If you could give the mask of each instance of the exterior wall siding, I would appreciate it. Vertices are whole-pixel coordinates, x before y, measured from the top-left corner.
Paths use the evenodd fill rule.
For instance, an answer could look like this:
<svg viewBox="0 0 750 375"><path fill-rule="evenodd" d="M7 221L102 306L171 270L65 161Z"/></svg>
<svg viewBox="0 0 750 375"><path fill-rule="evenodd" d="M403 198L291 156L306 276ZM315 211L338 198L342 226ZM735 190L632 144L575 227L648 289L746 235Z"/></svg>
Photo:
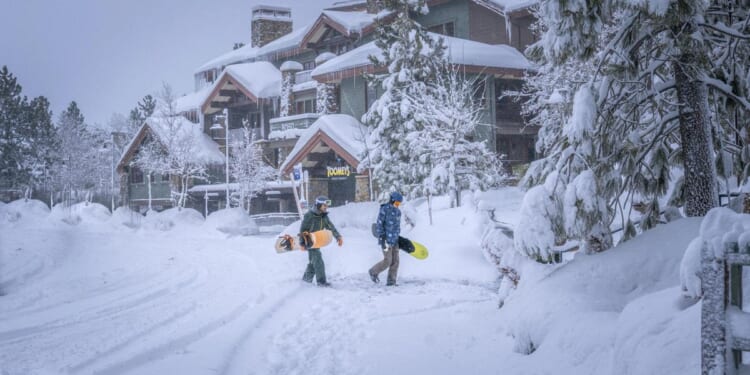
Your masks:
<svg viewBox="0 0 750 375"><path fill-rule="evenodd" d="M358 77L348 78L341 81L340 90L340 113L350 115L360 121L362 116L367 110L365 101L366 83L365 78L360 76Z"/></svg>
<svg viewBox="0 0 750 375"><path fill-rule="evenodd" d="M469 10L469 4L472 2L465 0L459 0L431 6L428 14L417 17L415 20L426 28L450 22L454 22L454 29L455 37L466 39L470 39Z"/></svg>
<svg viewBox="0 0 750 375"><path fill-rule="evenodd" d="M129 183L129 200L139 200L143 199L147 200L149 197L149 190L148 183L144 182L145 183ZM151 187L151 193L152 199L171 199L171 190L169 182L152 182Z"/></svg>
<svg viewBox="0 0 750 375"><path fill-rule="evenodd" d="M468 20L470 27L468 39L489 44L511 44L509 40L506 28L505 18L496 13L490 11L483 7L472 2L468 4L469 13Z"/></svg>

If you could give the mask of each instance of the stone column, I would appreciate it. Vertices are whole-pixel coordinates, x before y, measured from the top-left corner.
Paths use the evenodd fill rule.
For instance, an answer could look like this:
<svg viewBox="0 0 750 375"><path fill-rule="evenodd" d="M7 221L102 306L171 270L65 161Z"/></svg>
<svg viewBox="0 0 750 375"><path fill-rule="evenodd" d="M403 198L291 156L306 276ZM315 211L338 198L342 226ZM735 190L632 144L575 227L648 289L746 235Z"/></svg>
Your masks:
<svg viewBox="0 0 750 375"><path fill-rule="evenodd" d="M300 63L293 61L287 61L282 64L280 69L282 73L282 83L280 103L280 117L285 117L291 115L294 111L292 107L293 99L293 88L296 82L296 73L304 69Z"/></svg>

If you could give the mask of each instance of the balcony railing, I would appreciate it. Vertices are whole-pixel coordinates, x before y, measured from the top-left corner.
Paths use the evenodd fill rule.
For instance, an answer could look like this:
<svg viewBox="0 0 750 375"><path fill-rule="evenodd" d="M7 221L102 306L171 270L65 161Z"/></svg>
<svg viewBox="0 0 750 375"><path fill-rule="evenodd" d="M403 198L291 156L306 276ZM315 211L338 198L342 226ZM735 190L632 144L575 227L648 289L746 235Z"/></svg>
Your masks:
<svg viewBox="0 0 750 375"><path fill-rule="evenodd" d="M294 129L307 129L318 119L320 115L316 113L306 113L297 115L275 118L270 120L270 126L271 132L282 132Z"/></svg>
<svg viewBox="0 0 750 375"><path fill-rule="evenodd" d="M298 84L308 82L312 80L311 74L312 70L305 70L307 71L302 71L295 73L295 84Z"/></svg>

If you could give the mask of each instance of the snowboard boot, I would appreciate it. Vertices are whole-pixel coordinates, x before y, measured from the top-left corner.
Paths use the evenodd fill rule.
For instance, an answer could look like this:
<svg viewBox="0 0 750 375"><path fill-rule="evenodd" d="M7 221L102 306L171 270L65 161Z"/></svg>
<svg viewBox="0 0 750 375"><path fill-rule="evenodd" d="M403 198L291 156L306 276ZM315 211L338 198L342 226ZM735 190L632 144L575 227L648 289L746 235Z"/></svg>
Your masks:
<svg viewBox="0 0 750 375"><path fill-rule="evenodd" d="M332 285L331 283L327 282L320 282L322 283L317 283L317 286L320 287L331 287Z"/></svg>
<svg viewBox="0 0 750 375"><path fill-rule="evenodd" d="M371 279L373 283L379 283L379 279L378 275L374 274L368 272Z"/></svg>

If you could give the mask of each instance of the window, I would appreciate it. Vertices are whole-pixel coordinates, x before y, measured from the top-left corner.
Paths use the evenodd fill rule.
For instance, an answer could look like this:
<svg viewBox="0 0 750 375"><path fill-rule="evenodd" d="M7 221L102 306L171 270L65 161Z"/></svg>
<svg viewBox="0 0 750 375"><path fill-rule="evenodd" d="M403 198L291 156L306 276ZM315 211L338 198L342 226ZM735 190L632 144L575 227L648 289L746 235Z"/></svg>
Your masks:
<svg viewBox="0 0 750 375"><path fill-rule="evenodd" d="M495 81L496 109L496 119L497 121L522 123L523 120L521 114L522 102L515 96L509 93L511 91L520 91L522 88L522 81L518 80L513 80L499 79Z"/></svg>
<svg viewBox="0 0 750 375"><path fill-rule="evenodd" d="M448 36L455 36L454 22L448 22L446 23L445 23L429 27L428 31Z"/></svg>
<svg viewBox="0 0 750 375"><path fill-rule="evenodd" d="M473 100L475 104L482 107L482 108L486 107L486 84L484 79L477 78L472 84L473 93Z"/></svg>
<svg viewBox="0 0 750 375"><path fill-rule="evenodd" d="M135 184L144 182L144 177L143 173L139 168L135 166L131 166L130 169L129 178L129 182Z"/></svg>
<svg viewBox="0 0 750 375"><path fill-rule="evenodd" d="M306 100L297 101L295 102L296 110L295 114L310 113L316 113L316 100L314 99L308 99Z"/></svg>
<svg viewBox="0 0 750 375"><path fill-rule="evenodd" d="M377 91L375 86L370 84L366 84L365 91L365 106L366 104L365 110L369 110L377 98Z"/></svg>
<svg viewBox="0 0 750 375"><path fill-rule="evenodd" d="M315 68L315 61L309 61L303 63L303 70L311 70Z"/></svg>

